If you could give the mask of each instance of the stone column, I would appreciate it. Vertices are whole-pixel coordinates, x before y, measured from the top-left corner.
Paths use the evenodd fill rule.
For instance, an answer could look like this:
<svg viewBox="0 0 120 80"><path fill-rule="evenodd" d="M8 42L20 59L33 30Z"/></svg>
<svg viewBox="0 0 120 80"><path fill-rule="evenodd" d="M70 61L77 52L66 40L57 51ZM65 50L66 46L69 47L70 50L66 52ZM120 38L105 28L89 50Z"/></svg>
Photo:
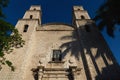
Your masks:
<svg viewBox="0 0 120 80"><path fill-rule="evenodd" d="M39 76L39 80L42 80L44 68L44 66L39 66L39 74L38 72Z"/></svg>

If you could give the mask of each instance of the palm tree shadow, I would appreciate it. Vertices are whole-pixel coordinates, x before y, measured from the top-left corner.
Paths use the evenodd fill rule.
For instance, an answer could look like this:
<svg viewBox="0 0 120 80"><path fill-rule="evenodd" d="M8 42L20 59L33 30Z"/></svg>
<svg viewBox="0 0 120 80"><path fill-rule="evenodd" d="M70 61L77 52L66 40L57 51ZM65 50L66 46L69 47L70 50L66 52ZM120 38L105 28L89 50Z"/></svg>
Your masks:
<svg viewBox="0 0 120 80"><path fill-rule="evenodd" d="M119 16L120 12L120 0L106 0L106 2L101 6L100 7L97 11L97 15L95 16L94 20L98 21L98 27L101 31L104 27L106 27L107 33L109 36L114 37L114 32L116 27L115 26L116 24L120 25L120 14Z"/></svg>
<svg viewBox="0 0 120 80"><path fill-rule="evenodd" d="M91 53L91 49L93 48L97 48L97 52L95 56L93 57L96 59L100 57L102 55L106 55L106 57L110 60L114 59L111 57L113 56L112 53L108 47L107 44L102 36L96 28L95 30L93 26L93 29L92 27L90 28L94 30L90 32L89 33L84 31L85 30L80 29L76 29L73 31L71 36L65 36L61 37L61 40L71 39L72 41L64 43L59 47L62 48L67 48L62 52L63 54L63 58L66 56L69 51L71 51L71 56L75 56L75 58L77 58L78 61L80 57L79 57L81 52L83 52L83 49L86 49L86 51Z"/></svg>
<svg viewBox="0 0 120 80"><path fill-rule="evenodd" d="M80 52L82 52L80 49L79 40L77 38L77 34L75 29L74 31L73 31L71 36L65 36L61 37L61 40L64 40L69 39L67 40L71 39L72 41L64 43L60 46L61 50L62 48L66 48L62 53L62 57L64 58L67 54L67 52L68 54L70 50L71 52L70 56L71 54L71 56L75 56L76 59L79 60Z"/></svg>
<svg viewBox="0 0 120 80"><path fill-rule="evenodd" d="M71 39L72 41L64 43L60 46L61 50L62 48L66 48L62 53L62 58L64 58L69 52L70 50L71 52L71 54L70 55L75 57L77 61L78 60L79 62L80 58L83 60L83 65L85 69L85 73L87 78L87 80L90 80L91 79L90 72L88 68L87 60L85 59L85 55L83 54L83 50L81 45L79 44L81 44L78 36L79 36L76 28L72 33L72 35L70 36L65 36L61 37L61 40L64 40L69 39L67 40Z"/></svg>
<svg viewBox="0 0 120 80"><path fill-rule="evenodd" d="M72 39L72 41L64 43L59 47L62 48L66 48L63 52L63 58L67 55L70 50L71 52L71 56L75 56L76 59L79 60L79 58L82 58L84 67L85 68L85 72L88 80L92 78L91 77L90 70L88 69L89 65L88 66L87 60L85 55L87 54L89 55L91 59L95 69L97 73L97 77L96 80L101 79L106 76L102 74L100 70L99 71L99 66L96 61L97 59L101 57L103 61L106 66L107 70L106 68L104 72L104 68L102 69L104 73L105 74L106 71L107 76L108 75L112 75L113 74L108 74L110 70L111 72L113 69L114 68L110 68L108 67L112 65L107 61L111 61L113 62L112 67L113 65L115 69L114 70L119 66L115 66L118 65L113 55L112 54L112 53L104 39L100 33L92 23L92 27L91 25L87 25L90 27L90 32L88 32L84 29L86 28L80 28L76 29L73 31L71 36L64 36L60 39L63 40L68 39ZM92 53L92 49L97 49L96 54L93 52ZM115 73L117 74L120 72ZM86 52L83 51L86 50Z"/></svg>

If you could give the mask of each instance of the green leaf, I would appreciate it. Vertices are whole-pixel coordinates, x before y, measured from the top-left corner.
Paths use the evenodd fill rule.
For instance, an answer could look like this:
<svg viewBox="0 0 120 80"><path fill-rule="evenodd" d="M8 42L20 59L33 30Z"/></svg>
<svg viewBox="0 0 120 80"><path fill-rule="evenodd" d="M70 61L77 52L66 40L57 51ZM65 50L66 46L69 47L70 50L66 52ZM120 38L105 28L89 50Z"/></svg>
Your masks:
<svg viewBox="0 0 120 80"><path fill-rule="evenodd" d="M4 53L0 51L0 57L3 57L4 55Z"/></svg>
<svg viewBox="0 0 120 80"><path fill-rule="evenodd" d="M11 67L12 65L12 63L11 62L7 60L8 61L5 61L8 66Z"/></svg>

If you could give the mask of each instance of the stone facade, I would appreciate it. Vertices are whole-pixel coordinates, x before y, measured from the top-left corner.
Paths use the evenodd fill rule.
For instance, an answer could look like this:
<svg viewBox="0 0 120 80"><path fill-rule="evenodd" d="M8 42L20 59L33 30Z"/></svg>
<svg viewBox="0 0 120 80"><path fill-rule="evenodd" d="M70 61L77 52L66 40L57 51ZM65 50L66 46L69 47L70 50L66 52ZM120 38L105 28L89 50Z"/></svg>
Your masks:
<svg viewBox="0 0 120 80"><path fill-rule="evenodd" d="M27 11L26 12L22 19L21 19L17 22L16 27L22 35L23 40L25 40L25 44L22 48L16 49L10 54L5 56L13 62L15 67L15 71L13 72L6 66L4 66L2 70L0 72L0 80L81 80L110 80L114 80L119 78L117 74L110 74L113 73L117 73L119 72L118 65L115 59L106 43L104 39L96 27L94 21L91 20L87 12L87 11L84 10L82 6L74 6L73 9L73 20L72 25L65 24L61 23L57 23L41 24L41 7L39 6L33 5L35 6L31 6L29 10Z"/></svg>

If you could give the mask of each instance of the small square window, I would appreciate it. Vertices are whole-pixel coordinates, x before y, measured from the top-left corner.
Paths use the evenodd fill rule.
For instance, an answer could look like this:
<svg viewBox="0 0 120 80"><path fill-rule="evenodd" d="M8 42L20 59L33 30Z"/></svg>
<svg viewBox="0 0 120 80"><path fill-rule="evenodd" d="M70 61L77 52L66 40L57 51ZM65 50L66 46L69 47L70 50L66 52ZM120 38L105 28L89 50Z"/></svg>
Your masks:
<svg viewBox="0 0 120 80"><path fill-rule="evenodd" d="M52 62L53 61L61 61L61 50L53 50Z"/></svg>
<svg viewBox="0 0 120 80"><path fill-rule="evenodd" d="M85 16L81 15L81 19L85 19Z"/></svg>

